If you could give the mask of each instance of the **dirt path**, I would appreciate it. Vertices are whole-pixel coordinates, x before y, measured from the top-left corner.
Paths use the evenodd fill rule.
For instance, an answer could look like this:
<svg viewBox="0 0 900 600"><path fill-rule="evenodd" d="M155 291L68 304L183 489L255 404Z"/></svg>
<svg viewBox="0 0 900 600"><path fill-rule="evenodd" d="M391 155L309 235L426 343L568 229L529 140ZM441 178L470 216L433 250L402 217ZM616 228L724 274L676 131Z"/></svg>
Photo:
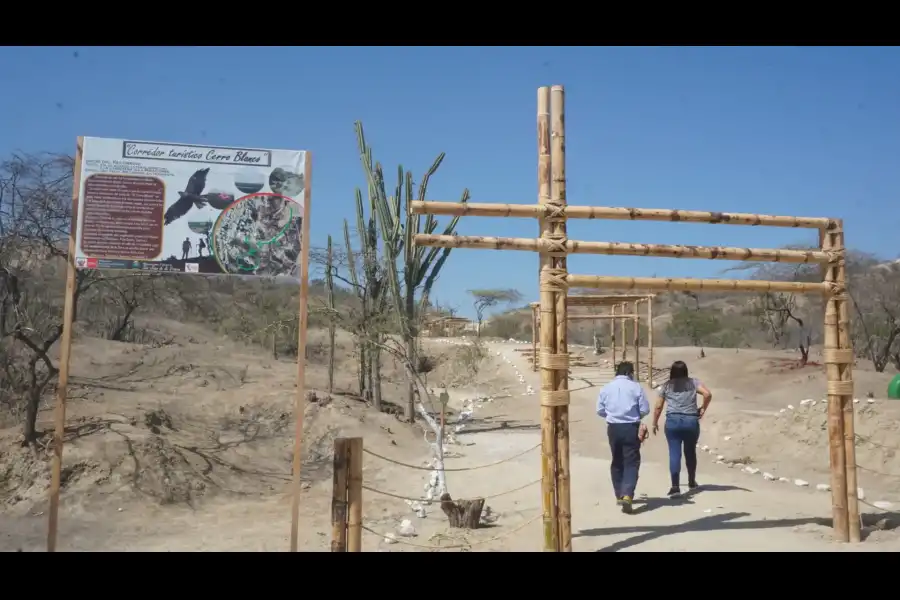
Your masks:
<svg viewBox="0 0 900 600"><path fill-rule="evenodd" d="M645 445L639 492L643 501L636 515L624 516L615 509L608 472L609 464L603 421L594 415L594 403L598 389L579 385L572 395L572 483L573 545L576 551L650 550L667 551L828 551L838 550L884 551L900 549L900 544L892 532L877 532L864 544L852 547L832 542L830 538L830 495L764 479L716 464L710 455L701 456L699 478L704 490L685 501L675 502L659 499L669 487L666 448L662 437L653 438ZM515 396L492 405L489 409L511 421L522 424L536 424L539 410L536 396ZM482 452L492 447L513 452L539 442L539 432L516 433L511 431L474 435ZM491 345L495 358L498 351L512 362L497 361L501 369L517 370L535 390L538 386L538 378L519 351L523 345L504 343ZM511 483L540 475L536 456L504 466L502 477ZM520 533L519 549L538 550L541 542L539 528L536 524ZM540 502L536 489L528 495L536 507ZM575 375L590 380L593 374L587 371Z"/></svg>

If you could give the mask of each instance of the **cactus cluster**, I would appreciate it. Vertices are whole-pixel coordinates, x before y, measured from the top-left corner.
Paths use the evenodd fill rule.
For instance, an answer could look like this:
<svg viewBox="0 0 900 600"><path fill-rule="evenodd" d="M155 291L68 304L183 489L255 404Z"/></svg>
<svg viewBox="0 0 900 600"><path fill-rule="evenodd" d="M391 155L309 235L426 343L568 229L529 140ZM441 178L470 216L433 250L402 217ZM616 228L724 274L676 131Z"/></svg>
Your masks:
<svg viewBox="0 0 900 600"><path fill-rule="evenodd" d="M350 222L344 221L344 238L349 279L356 292L362 314L357 329L360 392L380 408L380 357L383 337L390 332L399 331L405 347L408 366L414 370L418 362L419 317L424 313L432 289L452 249L419 247L413 245L413 237L418 233L435 233L439 224L432 214L425 217L411 215L408 210L411 200L425 200L430 178L436 173L446 154L441 152L416 187L411 173L398 166L398 180L392 196L387 194L382 166L373 159L371 148L366 143L362 123L357 121L355 127L359 151L367 186L368 212L360 188L355 190L357 247L353 248ZM411 421L415 414L415 384L410 380L405 414ZM443 230L443 234L452 236L458 221L456 216ZM330 276L326 282L333 298L333 282ZM465 189L460 202L469 201L469 191Z"/></svg>

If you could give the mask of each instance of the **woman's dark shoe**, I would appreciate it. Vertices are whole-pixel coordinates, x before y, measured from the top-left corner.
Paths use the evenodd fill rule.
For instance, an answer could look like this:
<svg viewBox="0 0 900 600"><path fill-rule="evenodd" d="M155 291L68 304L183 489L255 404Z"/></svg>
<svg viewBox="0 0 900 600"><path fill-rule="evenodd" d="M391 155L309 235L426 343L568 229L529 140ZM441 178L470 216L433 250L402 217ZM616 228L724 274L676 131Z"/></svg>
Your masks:
<svg viewBox="0 0 900 600"><path fill-rule="evenodd" d="M698 487L699 489L699 484L695 481L688 483L688 489L692 491L697 489Z"/></svg>
<svg viewBox="0 0 900 600"><path fill-rule="evenodd" d="M681 493L679 487L671 487L667 493L667 497L672 498L676 498L681 496Z"/></svg>

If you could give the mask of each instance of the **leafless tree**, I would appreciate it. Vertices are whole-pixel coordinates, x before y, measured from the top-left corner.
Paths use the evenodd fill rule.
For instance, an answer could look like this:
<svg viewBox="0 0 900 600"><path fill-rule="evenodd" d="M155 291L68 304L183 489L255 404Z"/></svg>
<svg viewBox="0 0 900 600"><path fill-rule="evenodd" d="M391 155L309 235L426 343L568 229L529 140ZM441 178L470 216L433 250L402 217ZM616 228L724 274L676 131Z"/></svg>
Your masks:
<svg viewBox="0 0 900 600"><path fill-rule="evenodd" d="M62 336L63 273L69 257L67 244L71 220L72 176L73 161L70 157L45 153L41 154L15 154L0 163L0 374L0 406L18 417L24 411L24 442L29 445L38 439L36 424L42 398L54 388L58 369L53 349ZM127 326L137 307L137 296L127 296L126 279L135 279L134 275L111 276L95 271L79 271L76 277L74 292L76 315L79 301L88 291L103 285L117 283L132 305L122 327Z"/></svg>
<svg viewBox="0 0 900 600"><path fill-rule="evenodd" d="M882 372L890 362L900 371L900 262L880 263L870 256L861 256L849 271L849 289L854 315L852 335L854 349L857 355L871 360L877 372Z"/></svg>

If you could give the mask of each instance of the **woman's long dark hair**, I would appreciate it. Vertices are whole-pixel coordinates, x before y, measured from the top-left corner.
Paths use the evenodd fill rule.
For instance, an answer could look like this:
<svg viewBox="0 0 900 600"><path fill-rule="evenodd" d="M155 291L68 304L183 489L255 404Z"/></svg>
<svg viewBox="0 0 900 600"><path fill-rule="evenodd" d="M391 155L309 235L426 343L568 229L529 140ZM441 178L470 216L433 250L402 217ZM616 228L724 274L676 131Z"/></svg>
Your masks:
<svg viewBox="0 0 900 600"><path fill-rule="evenodd" d="M681 361L675 361L671 366L669 380L666 384L666 388L674 392L683 392L688 390L694 385L690 378L688 368L685 362Z"/></svg>

